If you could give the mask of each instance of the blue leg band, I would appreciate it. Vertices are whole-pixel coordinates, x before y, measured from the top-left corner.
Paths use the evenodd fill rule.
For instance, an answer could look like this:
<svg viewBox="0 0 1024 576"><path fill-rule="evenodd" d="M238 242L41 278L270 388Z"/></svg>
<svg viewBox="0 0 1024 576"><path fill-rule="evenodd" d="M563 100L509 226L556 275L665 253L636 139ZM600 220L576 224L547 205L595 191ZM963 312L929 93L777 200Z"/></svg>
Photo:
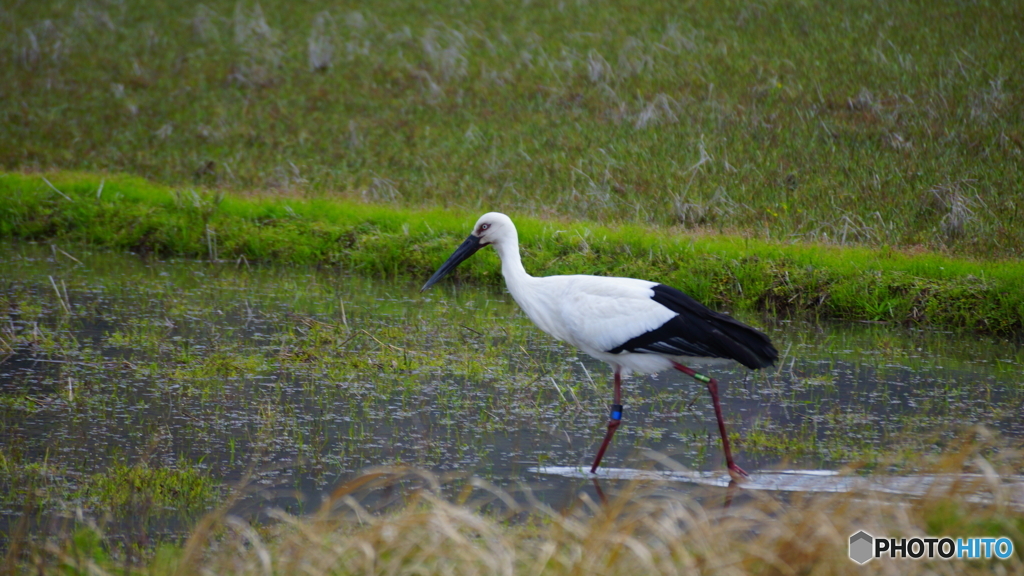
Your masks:
<svg viewBox="0 0 1024 576"><path fill-rule="evenodd" d="M623 405L612 405L610 419L613 420L621 420L623 413Z"/></svg>

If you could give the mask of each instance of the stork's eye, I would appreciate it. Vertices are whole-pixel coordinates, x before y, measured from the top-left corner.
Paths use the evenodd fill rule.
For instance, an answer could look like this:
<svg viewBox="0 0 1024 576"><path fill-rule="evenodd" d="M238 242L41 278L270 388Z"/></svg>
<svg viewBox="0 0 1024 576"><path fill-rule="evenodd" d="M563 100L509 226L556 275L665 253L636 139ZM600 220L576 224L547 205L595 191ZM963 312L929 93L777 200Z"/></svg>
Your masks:
<svg viewBox="0 0 1024 576"><path fill-rule="evenodd" d="M490 224L488 223L484 223L483 225L482 223L479 229L480 231L481 232L485 231L490 228Z"/></svg>

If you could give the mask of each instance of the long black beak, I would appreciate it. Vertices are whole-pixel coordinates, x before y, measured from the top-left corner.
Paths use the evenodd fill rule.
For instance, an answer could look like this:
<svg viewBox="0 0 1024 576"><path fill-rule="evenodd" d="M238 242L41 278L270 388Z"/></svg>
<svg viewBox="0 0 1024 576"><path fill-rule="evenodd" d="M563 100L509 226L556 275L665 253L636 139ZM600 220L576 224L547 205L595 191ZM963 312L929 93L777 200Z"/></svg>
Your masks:
<svg viewBox="0 0 1024 576"><path fill-rule="evenodd" d="M433 275L425 284L421 289L422 292L427 290L446 275L453 270L462 262L469 258L480 249L487 244L480 244L480 238L472 234L451 254L447 260Z"/></svg>

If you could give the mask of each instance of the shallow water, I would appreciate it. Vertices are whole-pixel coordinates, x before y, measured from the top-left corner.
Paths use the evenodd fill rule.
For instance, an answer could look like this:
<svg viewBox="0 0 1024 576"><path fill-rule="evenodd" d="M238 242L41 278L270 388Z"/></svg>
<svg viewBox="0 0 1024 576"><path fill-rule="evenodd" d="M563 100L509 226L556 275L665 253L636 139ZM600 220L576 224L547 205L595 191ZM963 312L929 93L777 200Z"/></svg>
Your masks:
<svg viewBox="0 0 1024 576"><path fill-rule="evenodd" d="M678 483L711 487L783 493L882 493L921 498L931 494L940 495L955 491L966 496L970 501L987 503L998 502L1024 511L1024 476L999 477L968 473L944 474L868 475L845 474L832 470L784 470L754 471L746 479L734 480L727 472L697 471L683 469L659 469L602 468L592 475L587 467L568 467L550 466L530 468L533 473L583 480L646 481L662 483Z"/></svg>
<svg viewBox="0 0 1024 576"><path fill-rule="evenodd" d="M260 492L247 500L253 510L273 504L300 511L316 505L322 494L370 466L407 464L435 471L469 471L507 488L528 484L538 496L555 502L580 489L579 479L536 472L535 467L588 465L603 435L610 395L610 369L547 337L529 323L506 294L452 284L421 295L417 283L371 280L329 269L158 259L65 246L5 244L0 245L0 418L5 467L44 465L54 508L96 507L78 491L117 463L173 468L188 464L229 485L244 479ZM920 456L947 451L965 429L977 423L1015 440L1024 437L1024 350L1019 340L868 324L824 324L741 315L770 334L782 354L778 367L753 373L741 367L708 368L719 380L731 433L738 434L737 463L749 470L793 469L836 470L849 462L912 471ZM645 454L653 450L695 471L721 471L720 441L705 387L679 373L629 379L625 387L626 417L604 462L611 468L644 468L654 464ZM7 521L17 515L25 504L12 495L0 502ZM2 482L17 489L18 476L7 471Z"/></svg>

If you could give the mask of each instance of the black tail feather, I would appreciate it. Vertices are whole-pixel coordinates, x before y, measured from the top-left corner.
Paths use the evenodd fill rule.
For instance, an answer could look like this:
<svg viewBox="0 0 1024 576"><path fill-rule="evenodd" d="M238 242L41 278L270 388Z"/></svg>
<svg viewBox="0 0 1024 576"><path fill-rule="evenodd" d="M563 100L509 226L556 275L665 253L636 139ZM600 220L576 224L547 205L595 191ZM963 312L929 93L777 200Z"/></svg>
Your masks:
<svg viewBox="0 0 1024 576"><path fill-rule="evenodd" d="M725 314L713 311L679 290L663 285L653 287L653 300L679 314L658 329L632 339L609 352L619 353L624 351L686 356L726 358L735 360L753 370L773 365L778 358L778 352L767 335Z"/></svg>

